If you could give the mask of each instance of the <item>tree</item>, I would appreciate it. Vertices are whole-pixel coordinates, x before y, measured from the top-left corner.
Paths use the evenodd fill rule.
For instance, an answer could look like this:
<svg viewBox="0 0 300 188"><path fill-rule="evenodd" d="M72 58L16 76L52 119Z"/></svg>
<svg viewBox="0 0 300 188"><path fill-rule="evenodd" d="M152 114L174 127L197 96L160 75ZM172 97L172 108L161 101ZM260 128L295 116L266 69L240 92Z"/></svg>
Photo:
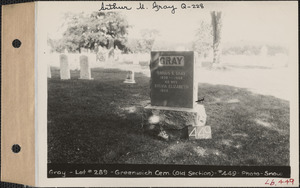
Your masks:
<svg viewBox="0 0 300 188"><path fill-rule="evenodd" d="M90 14L86 14L82 13L78 14L69 14L71 13L65 14L67 30L63 33L63 37L60 43L60 46L55 47L60 50L62 49L66 49L71 52L81 52L81 49L84 48L97 51L98 46L104 47L108 49L113 48L117 46L122 50L127 39L128 30L129 26L127 20L117 12L103 12L97 11Z"/></svg>
<svg viewBox="0 0 300 188"><path fill-rule="evenodd" d="M198 52L199 55L203 57L206 57L211 49L212 49L212 42L213 38L212 33L212 29L211 25L207 22L203 21L201 21L199 25L199 27L196 32L196 41L193 42L193 49Z"/></svg>
<svg viewBox="0 0 300 188"><path fill-rule="evenodd" d="M220 63L221 53L221 44L222 20L222 12L218 11L212 11L211 14L212 22L213 40L213 49L214 55L213 62L214 64L218 64Z"/></svg>
<svg viewBox="0 0 300 188"><path fill-rule="evenodd" d="M154 29L145 29L141 31L141 34L142 38L139 42L139 47L145 52L150 52L152 49L153 45L155 41L155 40L159 34L159 31Z"/></svg>
<svg viewBox="0 0 300 188"><path fill-rule="evenodd" d="M141 35L142 38L137 39L133 39L129 41L128 41L127 45L129 50L130 51L134 53L147 53L151 51L156 38L159 36L159 31L158 31L154 29L145 29L140 31Z"/></svg>

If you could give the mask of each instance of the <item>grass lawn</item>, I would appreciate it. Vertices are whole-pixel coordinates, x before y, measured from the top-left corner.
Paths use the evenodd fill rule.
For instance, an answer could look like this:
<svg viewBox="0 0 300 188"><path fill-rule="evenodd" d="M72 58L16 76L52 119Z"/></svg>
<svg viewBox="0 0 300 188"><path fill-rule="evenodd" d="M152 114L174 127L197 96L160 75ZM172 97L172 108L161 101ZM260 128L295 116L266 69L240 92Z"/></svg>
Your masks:
<svg viewBox="0 0 300 188"><path fill-rule="evenodd" d="M189 141L190 140L167 141L161 140L145 133L141 126L142 118L142 110L150 101L149 77L139 73L135 74L136 84L129 85L123 83L127 73L116 69L98 69L92 69L92 76L95 80L79 80L79 71L71 71L72 80L59 80L59 70L52 69L52 78L48 80L48 163L89 163L112 164L116 163L127 164L186 164L209 165L263 165L274 166L289 165L289 129L289 102L275 97L255 94L245 89L223 85L199 84L199 97L205 97L204 103L208 117L207 124L211 126L213 139Z"/></svg>

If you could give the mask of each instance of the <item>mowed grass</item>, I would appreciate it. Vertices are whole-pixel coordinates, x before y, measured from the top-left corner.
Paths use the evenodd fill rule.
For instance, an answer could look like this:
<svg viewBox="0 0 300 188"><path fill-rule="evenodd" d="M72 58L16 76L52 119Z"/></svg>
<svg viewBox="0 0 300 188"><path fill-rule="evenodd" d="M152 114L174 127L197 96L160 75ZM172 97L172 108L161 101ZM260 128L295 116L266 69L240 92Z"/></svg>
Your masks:
<svg viewBox="0 0 300 188"><path fill-rule="evenodd" d="M150 103L150 97L149 78L140 73L135 74L136 84L123 84L127 72L115 69L92 69L92 76L95 80L79 80L79 71L71 71L72 80L59 80L59 70L52 69L52 78L48 80L48 163L68 163L133 164L183 164L206 165L264 165L273 166L289 165L289 102L270 96L257 95L244 89L222 85L199 84L199 97L205 97L204 103L208 118L206 123L212 127L212 140L185 140L165 141L147 134L142 128L142 108Z"/></svg>

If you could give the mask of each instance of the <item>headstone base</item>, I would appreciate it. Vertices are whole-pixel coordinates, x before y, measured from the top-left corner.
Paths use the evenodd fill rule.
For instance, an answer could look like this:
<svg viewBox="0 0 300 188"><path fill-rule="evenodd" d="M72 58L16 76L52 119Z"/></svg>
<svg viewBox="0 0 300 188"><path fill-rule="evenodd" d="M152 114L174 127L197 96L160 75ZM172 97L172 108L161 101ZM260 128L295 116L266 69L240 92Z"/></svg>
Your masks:
<svg viewBox="0 0 300 188"><path fill-rule="evenodd" d="M127 79L122 83L132 83L130 84L136 83L135 80L127 80Z"/></svg>
<svg viewBox="0 0 300 188"><path fill-rule="evenodd" d="M194 127L205 126L206 122L206 114L205 110L204 105L200 104L195 104L195 108L185 108L169 107L153 106L149 105L144 108L143 117L143 126L146 131L154 135L159 136L163 130L170 137L164 136L164 140L173 139L189 139L189 134L188 127Z"/></svg>

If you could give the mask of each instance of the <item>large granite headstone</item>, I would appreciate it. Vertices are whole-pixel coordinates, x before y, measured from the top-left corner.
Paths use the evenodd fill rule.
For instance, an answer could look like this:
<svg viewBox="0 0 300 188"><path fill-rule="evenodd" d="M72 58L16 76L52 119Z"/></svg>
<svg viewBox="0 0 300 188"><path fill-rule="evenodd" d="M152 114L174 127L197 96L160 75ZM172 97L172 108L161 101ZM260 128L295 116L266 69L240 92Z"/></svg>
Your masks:
<svg viewBox="0 0 300 188"><path fill-rule="evenodd" d="M80 79L88 79L88 80L92 79L91 76L91 72L88 59L88 56L84 55L81 55L80 58Z"/></svg>
<svg viewBox="0 0 300 188"><path fill-rule="evenodd" d="M198 84L195 75L195 53L192 51L159 51L155 52L151 52L151 58L150 67L151 73L150 90L151 105L149 105L144 108L143 119L143 125L145 128L157 133L158 137L162 131L166 133L163 138L166 139L166 134L176 139L181 138L200 139L212 137L210 136L205 137L202 135L203 130L209 130L207 129L197 128L197 136L192 137L195 134L190 134L194 127L206 127L206 114L204 105L196 102L198 97Z"/></svg>
<svg viewBox="0 0 300 188"><path fill-rule="evenodd" d="M70 79L70 69L67 55L63 54L61 54L60 57L60 78L63 79L61 80Z"/></svg>
<svg viewBox="0 0 300 188"><path fill-rule="evenodd" d="M178 107L187 108L193 108L197 99L197 84L195 80L195 76L194 72L195 68L194 52L151 52L151 61L150 65L151 73L151 105L154 106Z"/></svg>

